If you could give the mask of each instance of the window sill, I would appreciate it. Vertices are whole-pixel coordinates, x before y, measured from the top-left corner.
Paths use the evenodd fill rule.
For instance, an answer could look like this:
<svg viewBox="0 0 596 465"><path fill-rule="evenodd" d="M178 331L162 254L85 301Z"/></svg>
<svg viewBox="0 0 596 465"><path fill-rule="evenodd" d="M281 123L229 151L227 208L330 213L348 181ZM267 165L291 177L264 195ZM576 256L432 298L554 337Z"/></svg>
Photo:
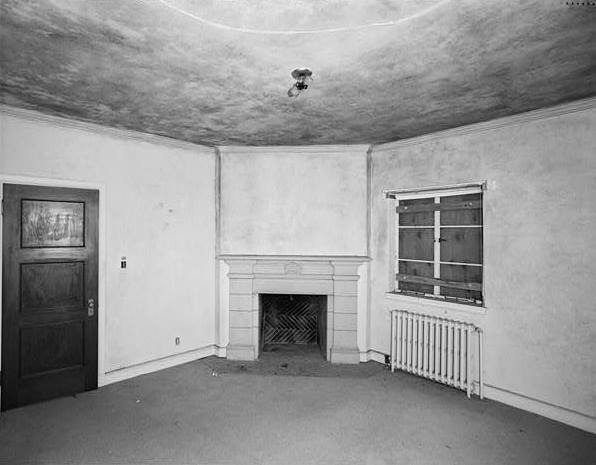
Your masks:
<svg viewBox="0 0 596 465"><path fill-rule="evenodd" d="M472 315L486 315L487 311L486 307L482 306L468 305L463 303L459 303L443 301L437 299L418 297L400 294L392 292L385 292L385 300L389 302L410 306L421 307L430 307L436 311L454 311L465 314ZM408 308L403 309L408 310Z"/></svg>

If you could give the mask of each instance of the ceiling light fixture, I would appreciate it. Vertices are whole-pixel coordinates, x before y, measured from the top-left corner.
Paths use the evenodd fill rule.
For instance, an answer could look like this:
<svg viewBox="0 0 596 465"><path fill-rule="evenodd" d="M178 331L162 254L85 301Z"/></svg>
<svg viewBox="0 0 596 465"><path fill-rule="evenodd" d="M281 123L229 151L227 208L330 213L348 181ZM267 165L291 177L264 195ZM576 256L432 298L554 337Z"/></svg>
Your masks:
<svg viewBox="0 0 596 465"><path fill-rule="evenodd" d="M312 71L307 68L297 68L292 71L291 76L297 81L290 88L287 93L289 97L297 97L304 90L308 88L309 84L312 80Z"/></svg>

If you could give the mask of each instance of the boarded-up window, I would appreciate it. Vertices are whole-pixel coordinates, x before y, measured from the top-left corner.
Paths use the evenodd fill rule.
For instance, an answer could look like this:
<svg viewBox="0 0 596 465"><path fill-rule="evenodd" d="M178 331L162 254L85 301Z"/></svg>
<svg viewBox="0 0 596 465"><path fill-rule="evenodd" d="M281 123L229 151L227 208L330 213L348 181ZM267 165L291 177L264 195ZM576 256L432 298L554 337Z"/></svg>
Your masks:
<svg viewBox="0 0 596 465"><path fill-rule="evenodd" d="M409 194L403 198L396 196L397 203L396 240L396 292L450 300L478 305L482 304L483 255L482 190L478 187L465 194L457 190L426 193L418 199Z"/></svg>

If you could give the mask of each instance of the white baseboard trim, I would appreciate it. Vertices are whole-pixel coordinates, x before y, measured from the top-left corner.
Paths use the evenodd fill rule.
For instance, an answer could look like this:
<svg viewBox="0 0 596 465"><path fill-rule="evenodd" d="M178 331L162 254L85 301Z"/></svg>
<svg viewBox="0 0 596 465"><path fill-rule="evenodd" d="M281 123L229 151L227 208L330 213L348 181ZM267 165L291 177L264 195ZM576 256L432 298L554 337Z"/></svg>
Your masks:
<svg viewBox="0 0 596 465"><path fill-rule="evenodd" d="M100 374L98 380L99 387L157 371L213 355L219 355L218 351L222 349L215 345L209 345L201 348L191 350L181 353L175 354L150 361L140 363L106 372L104 375Z"/></svg>
<svg viewBox="0 0 596 465"><path fill-rule="evenodd" d="M596 434L596 418L570 409L552 404L485 383L484 390L485 397L520 409L534 413L559 422Z"/></svg>
<svg viewBox="0 0 596 465"><path fill-rule="evenodd" d="M215 355L221 358L226 358L227 356L227 347L225 346L214 346L216 347L216 351Z"/></svg>
<svg viewBox="0 0 596 465"><path fill-rule="evenodd" d="M363 362L374 361L383 364L385 364L385 356L387 355L383 353L375 350L374 349L370 349L370 350L363 352L360 353L360 361Z"/></svg>
<svg viewBox="0 0 596 465"><path fill-rule="evenodd" d="M484 397L522 410L537 414L542 416L594 434L596 434L596 418L573 410L546 402L485 383L484 386ZM361 361L368 361L372 360L384 364L385 353L371 349L366 352L361 352ZM478 385L475 381L474 386L474 392L478 393Z"/></svg>

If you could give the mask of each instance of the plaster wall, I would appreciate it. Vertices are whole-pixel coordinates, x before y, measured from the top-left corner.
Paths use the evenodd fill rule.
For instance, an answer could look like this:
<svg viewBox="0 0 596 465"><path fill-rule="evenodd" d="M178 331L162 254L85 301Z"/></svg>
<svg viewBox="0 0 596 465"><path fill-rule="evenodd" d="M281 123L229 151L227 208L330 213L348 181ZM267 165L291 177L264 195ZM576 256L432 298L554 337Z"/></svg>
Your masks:
<svg viewBox="0 0 596 465"><path fill-rule="evenodd" d="M102 376L128 367L181 354L189 354L214 343L216 287L215 260L215 155L212 149L188 144L180 144L154 137L148 140L124 136L111 130L77 128L62 120L31 119L0 113L0 176L5 181L14 177L36 180L40 178L51 180L53 184L81 182L101 188L100 195L104 248L100 252L100 274L105 280L105 294L99 295L98 308L100 335L104 334L103 352L100 345L100 384L108 379ZM120 256L127 256L128 264L125 270L120 269ZM175 345L175 337L180 337L180 345Z"/></svg>
<svg viewBox="0 0 596 465"><path fill-rule="evenodd" d="M222 254L258 255L327 256L367 256L367 145L350 146L288 147L221 147L221 230L220 241ZM367 350L368 324L367 316L368 268L369 264L366 262L359 266L358 297L358 347L363 361ZM219 346L224 347L229 343L228 266L222 262L220 278Z"/></svg>
<svg viewBox="0 0 596 465"><path fill-rule="evenodd" d="M367 235L366 146L330 147L319 149L290 147L248 149L231 147L222 149L221 172L221 252L225 254L302 255L366 255Z"/></svg>
<svg viewBox="0 0 596 465"><path fill-rule="evenodd" d="M596 424L596 365L593 360L596 349L596 306L594 296L594 277L596 273L596 137L596 110L593 106L585 110L530 121L453 131L376 147L372 152L371 291L371 348L385 353L389 352L390 336L389 308L415 308L474 322L485 329L485 380L495 399L499 393L518 394L543 406L555 406L583 415L592 429ZM460 305L446 309L419 298L416 302L391 299L384 294L392 288L390 246L394 210L392 201L385 200L381 190L445 185L487 180L487 190L484 197L484 269L486 308L476 310Z"/></svg>

